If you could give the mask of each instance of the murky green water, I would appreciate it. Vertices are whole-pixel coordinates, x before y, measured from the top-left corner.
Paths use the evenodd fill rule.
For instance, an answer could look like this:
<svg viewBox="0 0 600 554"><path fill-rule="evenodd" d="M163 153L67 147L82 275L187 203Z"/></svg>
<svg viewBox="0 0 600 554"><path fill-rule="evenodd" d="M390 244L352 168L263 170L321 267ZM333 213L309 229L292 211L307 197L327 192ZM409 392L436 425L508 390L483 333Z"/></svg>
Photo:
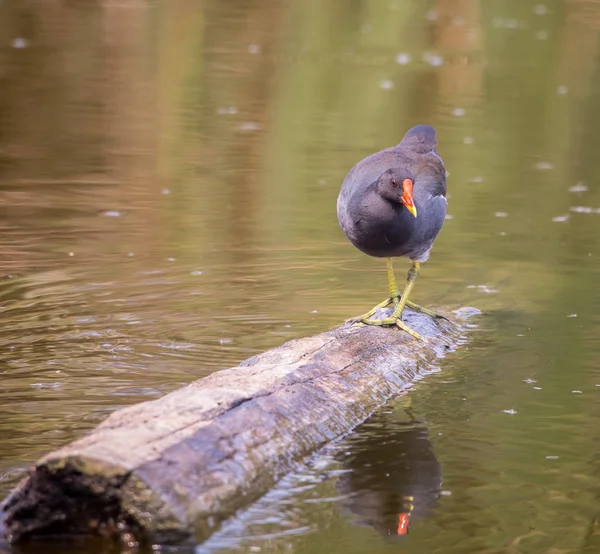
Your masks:
<svg viewBox="0 0 600 554"><path fill-rule="evenodd" d="M206 543L197 552L408 553L579 553L600 551L600 247L600 171L600 67L598 63L600 5L591 1L461 0L207 1L54 3L5 0L0 3L0 454L0 494L5 495L38 456L83 434L116 408L157 396L289 339L325 330L379 302L387 289L383 264L355 251L337 227L334 200L347 169L366 154L396 143L410 126L424 121L437 127L442 155L449 171L450 216L416 287L415 300L451 309L471 304L483 311L468 347L442 362L439 371L416 384L409 395L389 404L347 438L331 446ZM396 537L401 520L408 525L408 536Z"/></svg>

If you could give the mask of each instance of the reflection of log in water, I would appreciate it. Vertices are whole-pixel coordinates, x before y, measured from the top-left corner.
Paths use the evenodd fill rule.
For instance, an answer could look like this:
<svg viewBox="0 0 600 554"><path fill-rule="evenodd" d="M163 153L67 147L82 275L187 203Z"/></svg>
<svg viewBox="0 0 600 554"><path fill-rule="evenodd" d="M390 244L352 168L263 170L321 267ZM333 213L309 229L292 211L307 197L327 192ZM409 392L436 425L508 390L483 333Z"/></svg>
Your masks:
<svg viewBox="0 0 600 554"><path fill-rule="evenodd" d="M427 429L418 423L394 421L387 414L378 414L363 425L357 436L339 457L344 466L351 470L340 478L336 486L347 498L343 506L353 514L353 518L360 524L372 526L385 536L402 536L407 534L410 524L415 517L425 518L437 504L442 481L442 468L434 453Z"/></svg>

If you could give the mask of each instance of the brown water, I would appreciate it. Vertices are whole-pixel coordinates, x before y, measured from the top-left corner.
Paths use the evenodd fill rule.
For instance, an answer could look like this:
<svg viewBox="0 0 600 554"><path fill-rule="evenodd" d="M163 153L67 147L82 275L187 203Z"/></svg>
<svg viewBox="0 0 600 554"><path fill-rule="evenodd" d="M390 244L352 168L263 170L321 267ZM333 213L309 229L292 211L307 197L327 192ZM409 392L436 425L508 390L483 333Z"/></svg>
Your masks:
<svg viewBox="0 0 600 554"><path fill-rule="evenodd" d="M426 122L437 127L441 153L449 170L450 216L416 287L415 300L451 309L470 304L483 311L469 345L343 440L331 446L198 549L198 553L259 552L340 553L583 553L600 552L600 247L600 175L597 168L600 145L600 4L593 1L462 0L204 1L27 2L2 0L0 16L0 491L4 496L37 457L81 435L118 407L153 398L286 340L324 330L380 301L386 290L384 265L355 251L337 227L334 204L343 177L356 160L397 142L411 125ZM408 523L408 536L395 537L401 519Z"/></svg>

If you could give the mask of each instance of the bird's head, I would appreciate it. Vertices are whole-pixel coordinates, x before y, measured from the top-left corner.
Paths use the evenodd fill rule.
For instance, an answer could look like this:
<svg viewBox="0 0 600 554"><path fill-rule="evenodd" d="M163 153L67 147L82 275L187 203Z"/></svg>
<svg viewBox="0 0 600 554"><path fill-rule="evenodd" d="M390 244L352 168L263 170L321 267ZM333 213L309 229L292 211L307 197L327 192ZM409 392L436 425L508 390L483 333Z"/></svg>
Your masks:
<svg viewBox="0 0 600 554"><path fill-rule="evenodd" d="M404 168L390 168L383 173L379 178L377 182L377 192L385 199L392 203L399 204L403 204L413 217L417 218L417 212L413 197L414 176Z"/></svg>

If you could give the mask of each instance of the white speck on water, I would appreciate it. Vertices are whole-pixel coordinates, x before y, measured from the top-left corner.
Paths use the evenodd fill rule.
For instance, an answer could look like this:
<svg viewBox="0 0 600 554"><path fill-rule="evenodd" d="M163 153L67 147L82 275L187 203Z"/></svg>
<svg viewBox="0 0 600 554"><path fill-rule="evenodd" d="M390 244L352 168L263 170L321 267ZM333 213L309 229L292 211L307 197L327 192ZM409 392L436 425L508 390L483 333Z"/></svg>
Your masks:
<svg viewBox="0 0 600 554"><path fill-rule="evenodd" d="M30 384L30 387L36 389L40 390L45 389L57 389L62 387L62 383L45 383L39 382L41 383L34 383Z"/></svg>
<svg viewBox="0 0 600 554"><path fill-rule="evenodd" d="M394 87L394 83L390 80L382 80L379 85L381 89L387 90L395 88Z"/></svg>
<svg viewBox="0 0 600 554"><path fill-rule="evenodd" d="M227 107L220 107L217 109L217 113L221 115L225 115L229 114L230 115L234 115L238 113L238 109L234 106L231 106Z"/></svg>
<svg viewBox="0 0 600 554"><path fill-rule="evenodd" d="M572 390L571 392L574 394L582 394L584 393L580 390Z"/></svg>
<svg viewBox="0 0 600 554"><path fill-rule="evenodd" d="M427 20L432 22L437 20L438 18L438 11L434 9L432 9L427 12L426 17Z"/></svg>
<svg viewBox="0 0 600 554"><path fill-rule="evenodd" d="M582 182L578 182L578 183L570 187L569 187L568 191L574 193L576 193L585 192L589 190L587 186Z"/></svg>
<svg viewBox="0 0 600 554"><path fill-rule="evenodd" d="M523 380L523 382L527 384L533 384L537 382L537 381L531 378L528 378Z"/></svg>
<svg viewBox="0 0 600 554"><path fill-rule="evenodd" d="M595 208L583 206L575 206L577 207L572 207L571 206L570 211L579 213L596 214L600 214L600 208Z"/></svg>
<svg viewBox="0 0 600 554"><path fill-rule="evenodd" d="M401 65L405 65L409 64L412 60L412 58L409 54L405 53L399 53L396 57L396 63L400 64Z"/></svg>
<svg viewBox="0 0 600 554"><path fill-rule="evenodd" d="M457 26L464 26L466 22L465 18L461 16L455 16L452 20L452 25Z"/></svg>
<svg viewBox="0 0 600 554"><path fill-rule="evenodd" d="M221 345L229 344L233 342L234 341L230 338L222 338L218 340Z"/></svg>
<svg viewBox="0 0 600 554"><path fill-rule="evenodd" d="M162 189L161 194L166 195L170 194L171 190L167 188L163 188L165 189Z"/></svg>
<svg viewBox="0 0 600 554"><path fill-rule="evenodd" d="M261 552L261 547L257 546L250 546L249 549L250 552Z"/></svg>
<svg viewBox="0 0 600 554"><path fill-rule="evenodd" d="M129 252L128 255L129 257L133 257L135 256L134 252Z"/></svg>
<svg viewBox="0 0 600 554"><path fill-rule="evenodd" d="M508 213L506 212L495 212L494 216L500 218L504 218L508 217Z"/></svg>
<svg viewBox="0 0 600 554"><path fill-rule="evenodd" d="M539 40L546 40L550 37L549 36L548 32L544 30L541 30L536 33L536 39Z"/></svg>
<svg viewBox="0 0 600 554"><path fill-rule="evenodd" d="M285 326L284 324L284 328L291 328L291 325L290 324L286 324Z"/></svg>
<svg viewBox="0 0 600 554"><path fill-rule="evenodd" d="M536 4L533 9L533 13L537 15L543 15L547 14L548 10L547 6L543 4Z"/></svg>
<svg viewBox="0 0 600 554"><path fill-rule="evenodd" d="M427 52L426 51L423 55L423 61L434 67L439 67L443 65L444 63L444 59L442 56Z"/></svg>
<svg viewBox="0 0 600 554"><path fill-rule="evenodd" d="M572 313L565 316L568 318L576 318L577 316L577 314L576 313Z"/></svg>
<svg viewBox="0 0 600 554"><path fill-rule="evenodd" d="M313 314L317 314L318 312L317 310L313 310L309 313Z"/></svg>
<svg viewBox="0 0 600 554"><path fill-rule="evenodd" d="M262 128L260 124L256 122L242 122L238 128L243 131L256 131L261 129Z"/></svg>
<svg viewBox="0 0 600 554"><path fill-rule="evenodd" d="M442 490L441 492L440 490L440 495L443 496L451 496L452 494L452 492L447 490Z"/></svg>
<svg viewBox="0 0 600 554"><path fill-rule="evenodd" d="M97 319L93 316L82 316L84 317L80 317L76 318L77 323L92 323L97 321Z"/></svg>
<svg viewBox="0 0 600 554"><path fill-rule="evenodd" d="M69 258L70 257L73 257L74 255L74 251L73 253L72 251L68 253Z"/></svg>
<svg viewBox="0 0 600 554"><path fill-rule="evenodd" d="M492 20L492 26L496 28L516 29L520 26L518 20L514 18L510 18L494 17Z"/></svg>
<svg viewBox="0 0 600 554"><path fill-rule="evenodd" d="M199 270L193 270L192 272L191 270L191 275L194 276L199 276L203 274L203 271Z"/></svg>
<svg viewBox="0 0 600 554"><path fill-rule="evenodd" d="M475 176L469 180L469 182L474 183L481 183L484 181L483 177L479 176Z"/></svg>
<svg viewBox="0 0 600 554"><path fill-rule="evenodd" d="M466 110L462 108L455 108L452 110L452 114L457 117L461 117L465 115L466 114Z"/></svg>
<svg viewBox="0 0 600 554"><path fill-rule="evenodd" d="M257 44L250 44L248 48L248 52L251 54L261 54L262 50L261 46Z"/></svg>
<svg viewBox="0 0 600 554"><path fill-rule="evenodd" d="M105 217L121 217L124 213L117 210L105 210L107 211L102 211L100 214Z"/></svg>
<svg viewBox="0 0 600 554"><path fill-rule="evenodd" d="M466 144L472 144L474 143L474 139L471 137L464 137L463 139L463 143Z"/></svg>
<svg viewBox="0 0 600 554"><path fill-rule="evenodd" d="M449 214L448 213L445 217L446 220L450 220L454 218L454 216Z"/></svg>
<svg viewBox="0 0 600 554"><path fill-rule="evenodd" d="M563 85L559 86L558 85L557 92L560 95L564 95L568 94L569 90L567 86Z"/></svg>
<svg viewBox="0 0 600 554"><path fill-rule="evenodd" d="M559 459L559 456L553 455L549 455L545 457L547 458L546 459L550 460L554 460Z"/></svg>
<svg viewBox="0 0 600 554"><path fill-rule="evenodd" d="M502 232L499 232L499 235L503 237L507 235L508 234L504 231L500 231Z"/></svg>
<svg viewBox="0 0 600 554"><path fill-rule="evenodd" d="M552 218L552 221L555 222L565 222L569 220L570 216L567 214L565 215L557 216Z"/></svg>
<svg viewBox="0 0 600 554"><path fill-rule="evenodd" d="M526 335L522 334L518 334L515 336L519 337L523 337Z"/></svg>
<svg viewBox="0 0 600 554"><path fill-rule="evenodd" d="M467 288L472 289L477 289L488 294L499 292L495 289L490 288L486 285L468 285Z"/></svg>
<svg viewBox="0 0 600 554"><path fill-rule="evenodd" d="M385 475L386 477L390 477L390 473L386 473Z"/></svg>
<svg viewBox="0 0 600 554"><path fill-rule="evenodd" d="M170 262L175 262L176 260L176 258L172 257L167 258L167 261Z"/></svg>
<svg viewBox="0 0 600 554"><path fill-rule="evenodd" d="M503 413L510 415L516 415L518 412L516 410L512 409L507 409L503 410Z"/></svg>
<svg viewBox="0 0 600 554"><path fill-rule="evenodd" d="M540 170L550 170L554 169L554 165L552 163L543 161L539 162L534 165L534 168Z"/></svg>
<svg viewBox="0 0 600 554"><path fill-rule="evenodd" d="M540 387L534 386L533 389L536 390L542 390L542 388Z"/></svg>
<svg viewBox="0 0 600 554"><path fill-rule="evenodd" d="M28 44L28 40L22 37L18 37L13 39L12 43L12 47L16 49L22 49L27 48Z"/></svg>

